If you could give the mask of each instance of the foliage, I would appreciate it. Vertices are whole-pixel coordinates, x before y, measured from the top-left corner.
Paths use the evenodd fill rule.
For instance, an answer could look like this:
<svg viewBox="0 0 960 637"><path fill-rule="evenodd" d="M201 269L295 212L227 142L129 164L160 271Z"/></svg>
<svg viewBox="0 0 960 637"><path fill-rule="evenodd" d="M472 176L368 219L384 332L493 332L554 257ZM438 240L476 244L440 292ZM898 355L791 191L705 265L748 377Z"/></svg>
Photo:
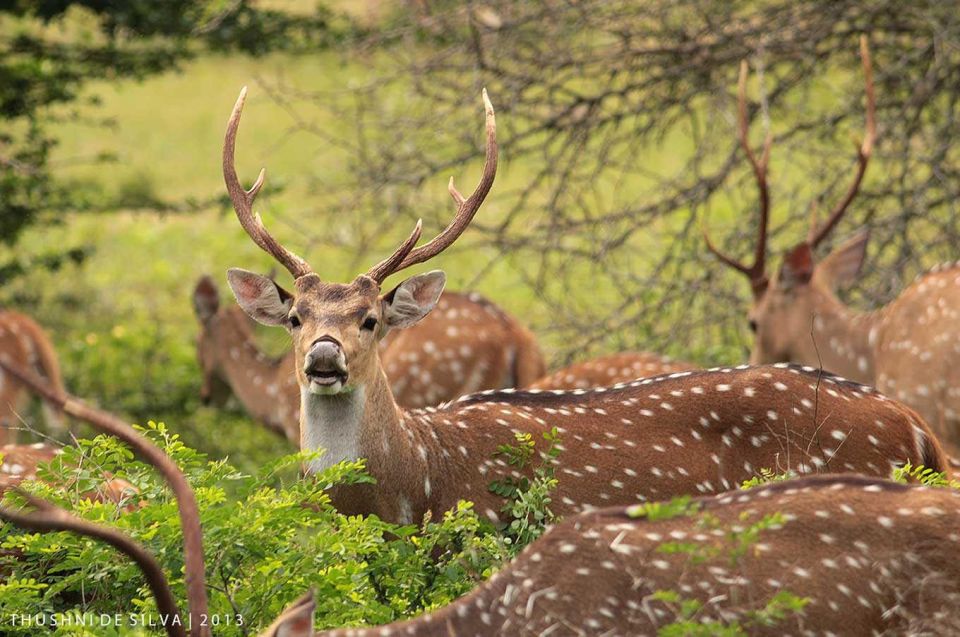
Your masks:
<svg viewBox="0 0 960 637"><path fill-rule="evenodd" d="M519 477L510 476L490 483L489 490L507 500L501 511L509 521L505 530L513 548L511 554L516 554L520 549L541 536L545 528L557 518L550 508L553 492L558 484L554 468L561 451L560 437L556 427L542 434L547 448L539 453L540 463L532 469L532 479L518 473ZM536 453L536 445L530 433L516 432L515 437L518 445L499 445L497 454L504 457L508 465L519 471L528 468Z"/></svg>
<svg viewBox="0 0 960 637"><path fill-rule="evenodd" d="M53 0L42 2L21 1L0 5L0 180L0 242L12 246L26 227L38 221L57 221L64 211L115 207L98 194L96 184L67 183L56 179L49 165L51 148L58 142L50 127L73 115L63 107L78 104L96 104L98 99L84 91L95 80L141 79L173 68L202 51L237 51L258 56L275 50L320 50L351 29L321 4L313 13L296 15L259 6L250 0L227 3L216 0L139 0L118 3L89 0ZM29 265L59 268L66 253L76 260L86 253L81 246L73 246L66 250L53 250ZM0 267L0 273L6 280L21 273L29 264L14 258ZM136 203L164 210L172 204L161 200L142 199ZM91 161L109 161L113 155L105 152Z"/></svg>
<svg viewBox="0 0 960 637"><path fill-rule="evenodd" d="M893 469L890 477L893 481L905 484L909 482L913 482L930 487L960 489L960 481L950 478L946 472L939 472L921 465L913 466L910 462L906 462L904 465Z"/></svg>
<svg viewBox="0 0 960 637"><path fill-rule="evenodd" d="M758 474L749 479L742 482L740 488L744 490L764 485L792 479L796 478L797 474L791 470L786 471L782 473L778 473L773 470L766 468L760 468Z"/></svg>
<svg viewBox="0 0 960 637"><path fill-rule="evenodd" d="M261 468L255 477L242 473L224 460L214 461L188 447L163 424L150 423L141 430L171 456L185 472L197 495L202 518L212 614L223 618L241 616L245 626L222 625L217 634L241 634L269 622L291 601L311 587L318 593L317 627L390 622L449 602L492 573L516 549L477 518L471 504L463 502L436 521L427 519L421 527L392 525L373 517L343 516L332 508L328 492L330 486L370 482L361 462L341 462L311 479L299 479L291 472L311 454L291 454ZM29 490L71 510L86 519L115 526L145 545L159 559L183 608L182 538L175 501L151 467L134 460L126 446L111 437L100 436L80 443L42 469L43 482L30 483ZM67 533L21 533L6 525L2 530L0 566L10 577L0 589L0 615L7 619L11 613L155 613L155 604L138 569L102 543ZM85 497L105 471L131 482L140 493L121 505L92 502ZM30 628L5 625L3 634L33 634ZM17 504L18 496L6 495L8 505Z"/></svg>

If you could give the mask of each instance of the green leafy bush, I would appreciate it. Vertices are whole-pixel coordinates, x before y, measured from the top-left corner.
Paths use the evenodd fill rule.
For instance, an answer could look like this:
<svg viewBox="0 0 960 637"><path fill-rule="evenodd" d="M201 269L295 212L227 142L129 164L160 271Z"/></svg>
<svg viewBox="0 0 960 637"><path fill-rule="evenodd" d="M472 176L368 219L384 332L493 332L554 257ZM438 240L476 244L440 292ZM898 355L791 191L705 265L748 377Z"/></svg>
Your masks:
<svg viewBox="0 0 960 637"><path fill-rule="evenodd" d="M385 623L444 605L492 574L526 539L542 533L546 513L535 514L531 501L548 501L536 479L527 485L540 493L534 499L522 488L515 493L532 519L522 534L502 535L476 516L471 503L464 502L435 521L427 517L419 527L391 525L375 517L343 516L332 507L327 489L332 485L371 482L362 461L340 463L310 479L297 478L296 469L314 454L291 454L262 467L255 476L242 473L225 460L214 461L188 447L162 424L150 423L141 430L177 462L196 491L203 524L211 614L230 619L218 627L218 635L246 634L267 623L308 587L318 594L317 627ZM137 567L105 544L69 533L29 534L7 525L2 528L0 567L8 577L0 589L0 615L3 634L35 634L36 626L8 625L11 614L156 613L155 603ZM43 482L29 483L28 490L78 514L85 519L117 527L147 547L164 567L178 600L184 600L182 536L174 499L153 468L134 459L127 447L111 437L100 436L67 450L39 472ZM104 504L85 499L105 471L131 482L139 492L130 502ZM58 634L84 634L78 627L59 627ZM21 506L20 496L7 494L6 505ZM244 626L233 623L240 616Z"/></svg>

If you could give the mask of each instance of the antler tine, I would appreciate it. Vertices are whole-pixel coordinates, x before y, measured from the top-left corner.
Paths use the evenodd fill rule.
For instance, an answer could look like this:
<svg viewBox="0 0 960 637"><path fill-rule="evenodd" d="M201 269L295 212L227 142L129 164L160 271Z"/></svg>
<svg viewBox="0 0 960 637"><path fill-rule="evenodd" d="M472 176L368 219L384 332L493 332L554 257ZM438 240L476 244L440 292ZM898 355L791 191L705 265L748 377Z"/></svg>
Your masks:
<svg viewBox="0 0 960 637"><path fill-rule="evenodd" d="M258 246L272 256L296 278L312 272L310 266L301 258L283 247L266 229L259 215L253 212L253 203L264 182L266 169L261 169L258 178L249 190L244 189L240 182L235 166L235 146L239 123L248 90L244 87L241 91L229 119L225 136L223 152L223 173L226 186L240 224Z"/></svg>
<svg viewBox="0 0 960 637"><path fill-rule="evenodd" d="M738 83L738 140L747 157L753 171L758 188L760 215L758 225L758 238L754 254L753 264L749 266L722 253L714 246L705 228L703 234L708 248L720 261L747 276L750 280L755 291L760 289L765 282L765 263L770 204L767 171L772 143L772 135L768 132L765 138L761 155L759 160L750 146L746 96L746 84L748 72L748 65L746 61L741 61Z"/></svg>
<svg viewBox="0 0 960 637"><path fill-rule="evenodd" d="M386 273L384 277L413 265L427 261L443 251L455 242L469 225L491 188L496 175L498 159L498 147L496 139L496 126L494 109L485 88L482 92L486 121L486 142L485 161L480 181L473 193L465 199L456 189L451 178L448 189L458 207L455 217L445 229L428 243L409 251L404 257L391 271Z"/></svg>
<svg viewBox="0 0 960 637"><path fill-rule="evenodd" d="M867 38L864 34L860 40L860 50L865 78L866 108L865 136L857 152L857 166L853 181L844 196L831 212L823 226L818 229L812 228L807 241L812 248L820 244L838 223L859 191L873 148L876 138L876 128L875 111L876 107L872 63Z"/></svg>
<svg viewBox="0 0 960 637"><path fill-rule="evenodd" d="M91 522L75 516L48 501L44 500L18 489L13 490L35 508L33 512L16 511L0 506L0 519L22 528L42 533L61 531L71 532L104 541L129 557L139 566L157 602L157 609L163 615L170 618L175 616L182 617L165 574L156 559L147 549L130 537L116 529ZM186 637L182 622L166 621L166 633L171 637Z"/></svg>
<svg viewBox="0 0 960 637"><path fill-rule="evenodd" d="M422 231L422 219L418 219L414 229L407 239L399 246L391 256L376 265L368 271L367 276L375 280L378 284L382 284L385 279L390 275L410 252L414 247L420 238Z"/></svg>
<svg viewBox="0 0 960 637"><path fill-rule="evenodd" d="M185 577L191 624L190 634L194 637L203 637L209 634L209 629L203 625L203 617L208 615L208 602L205 584L205 569L199 511L195 495L184 475L174 461L159 448L119 418L107 412L94 408L67 394L54 391L49 385L32 372L11 361L6 355L0 355L0 366L35 393L70 416L86 421L98 429L116 437L125 442L145 461L157 468L173 491L177 501L184 541Z"/></svg>

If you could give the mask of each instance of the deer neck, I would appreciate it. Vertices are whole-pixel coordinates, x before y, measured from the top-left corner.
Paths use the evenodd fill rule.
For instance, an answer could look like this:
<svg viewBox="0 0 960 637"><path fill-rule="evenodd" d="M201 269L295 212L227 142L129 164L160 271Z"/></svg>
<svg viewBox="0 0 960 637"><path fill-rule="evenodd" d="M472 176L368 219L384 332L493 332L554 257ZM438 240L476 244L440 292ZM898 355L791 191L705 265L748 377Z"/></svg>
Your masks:
<svg viewBox="0 0 960 637"><path fill-rule="evenodd" d="M855 311L847 306L831 293L821 292L815 299L813 315L812 333L814 345L812 354L800 357L803 363L813 366L818 366L859 382L870 384L874 382L875 367L873 343L876 337L878 312L863 313Z"/></svg>
<svg viewBox="0 0 960 637"><path fill-rule="evenodd" d="M246 411L256 419L272 425L283 426L273 407L282 397L282 380L286 374L292 373L292 369L285 369L286 357L278 361L264 354L255 343L249 331L237 324L237 317L229 316L223 319L218 334L219 340L218 347L222 353L220 369L226 381Z"/></svg>
<svg viewBox="0 0 960 637"><path fill-rule="evenodd" d="M327 450L324 455L310 462L306 470L311 473L317 472L344 460L368 459L368 466L376 465L380 454L387 450L378 448L376 441L398 440L401 434L401 411L394 400L385 374L378 361L377 370L372 380L357 387L352 391L330 396L311 394L308 389L301 387L301 450Z"/></svg>

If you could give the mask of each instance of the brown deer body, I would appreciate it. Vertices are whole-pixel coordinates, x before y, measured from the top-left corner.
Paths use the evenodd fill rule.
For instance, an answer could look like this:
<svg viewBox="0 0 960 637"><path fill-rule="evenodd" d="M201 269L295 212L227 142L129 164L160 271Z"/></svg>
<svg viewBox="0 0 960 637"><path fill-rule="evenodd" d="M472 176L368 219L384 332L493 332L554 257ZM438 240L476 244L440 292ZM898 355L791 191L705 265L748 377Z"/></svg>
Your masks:
<svg viewBox="0 0 960 637"><path fill-rule="evenodd" d="M0 353L21 364L38 371L55 387L62 391L63 385L56 353L47 335L35 321L26 315L10 310L0 310ZM15 431L18 423L17 413L22 407L28 395L21 383L0 373L0 444L12 442L16 439ZM45 416L49 426L58 431L63 430L60 416L56 411L45 406Z"/></svg>
<svg viewBox="0 0 960 637"><path fill-rule="evenodd" d="M740 108L740 140L756 173L761 199L759 233L754 264L750 268L716 251L708 241L708 246L728 265L749 276L754 298L748 317L756 336L750 362L763 363L786 361L819 366L871 385L917 409L954 453L960 452L960 268L957 264L940 267L924 275L888 305L874 312L860 313L840 302L834 289L854 282L864 262L868 233L860 232L817 263L813 252L837 225L858 192L876 139L875 104L869 53L864 39L861 47L866 79L867 109L865 138L859 150L854 181L822 226L813 225L806 240L788 252L776 277L769 281L764 267L769 209L766 175L769 139L760 161L753 154L747 141L743 83L745 71L741 73Z"/></svg>
<svg viewBox="0 0 960 637"><path fill-rule="evenodd" d="M659 591L674 591L681 600L699 602L693 622L716 622L728 627L736 622L750 635L956 634L960 629L956 608L960 602L960 494L953 490L908 486L856 476L819 476L695 500L689 514L650 520L632 508L608 508L572 517L554 527L490 580L456 602L425 616L381 627L312 632L312 598L304 597L287 610L261 637L370 637L386 635L464 637L567 635L655 635L666 625L682 620L679 601L666 601ZM804 610L765 625L753 616L783 591L807 600ZM735 561L736 534L753 525L763 529ZM666 549L685 544L688 552Z"/></svg>
<svg viewBox="0 0 960 637"><path fill-rule="evenodd" d="M487 158L480 186L469 199L450 187L459 210L453 222L437 238L416 249L420 224L395 253L349 284L325 283L304 261L276 242L252 210L253 199L263 182L263 174L248 192L241 186L232 163L236 134L245 94L241 94L229 121L224 150L224 175L238 218L253 240L293 273L295 292L287 292L269 278L234 268L227 277L240 305L252 317L265 324L285 327L293 339L301 401L301 447L306 450L325 449L327 454L312 462L307 471L317 471L342 460L364 458L377 484L342 487L332 494L336 507L347 513L372 513L390 521L417 522L427 510L439 515L462 498L474 501L482 513L495 520L502 501L489 492L489 482L514 475L511 465L495 457L500 445L512 443L516 432L530 432L536 439L555 426L561 434L564 465L559 471L558 514L570 514L590 507L730 488L763 467L801 471L856 471L885 477L893 464L905 461L943 469L942 451L922 420L908 409L866 387L814 371L785 366L685 372L593 390L553 391L488 391L433 409L405 411L396 406L376 343L389 330L411 326L432 310L443 288L444 274L436 271L413 276L381 296L381 282L392 273L429 259L450 245L468 225L491 185L497 164L493 110L487 100Z"/></svg>
<svg viewBox="0 0 960 637"><path fill-rule="evenodd" d="M649 352L624 352L604 356L573 364L552 373L529 385L529 389L584 389L607 386L636 379L683 371L694 370L698 366L682 361L678 361Z"/></svg>
<svg viewBox="0 0 960 637"><path fill-rule="evenodd" d="M545 368L540 350L532 333L515 319L479 295L446 292L433 313L408 330L389 334L380 343L380 357L398 405L408 408L427 407L482 390L525 386L543 374ZM267 356L258 347L248 318L238 306L220 307L219 292L212 278L204 276L198 281L193 294L193 305L202 329L198 338L198 357L203 374L201 400L222 403L230 389L252 417L293 442L299 442L299 417L300 393L295 374L293 350L279 358Z"/></svg>

